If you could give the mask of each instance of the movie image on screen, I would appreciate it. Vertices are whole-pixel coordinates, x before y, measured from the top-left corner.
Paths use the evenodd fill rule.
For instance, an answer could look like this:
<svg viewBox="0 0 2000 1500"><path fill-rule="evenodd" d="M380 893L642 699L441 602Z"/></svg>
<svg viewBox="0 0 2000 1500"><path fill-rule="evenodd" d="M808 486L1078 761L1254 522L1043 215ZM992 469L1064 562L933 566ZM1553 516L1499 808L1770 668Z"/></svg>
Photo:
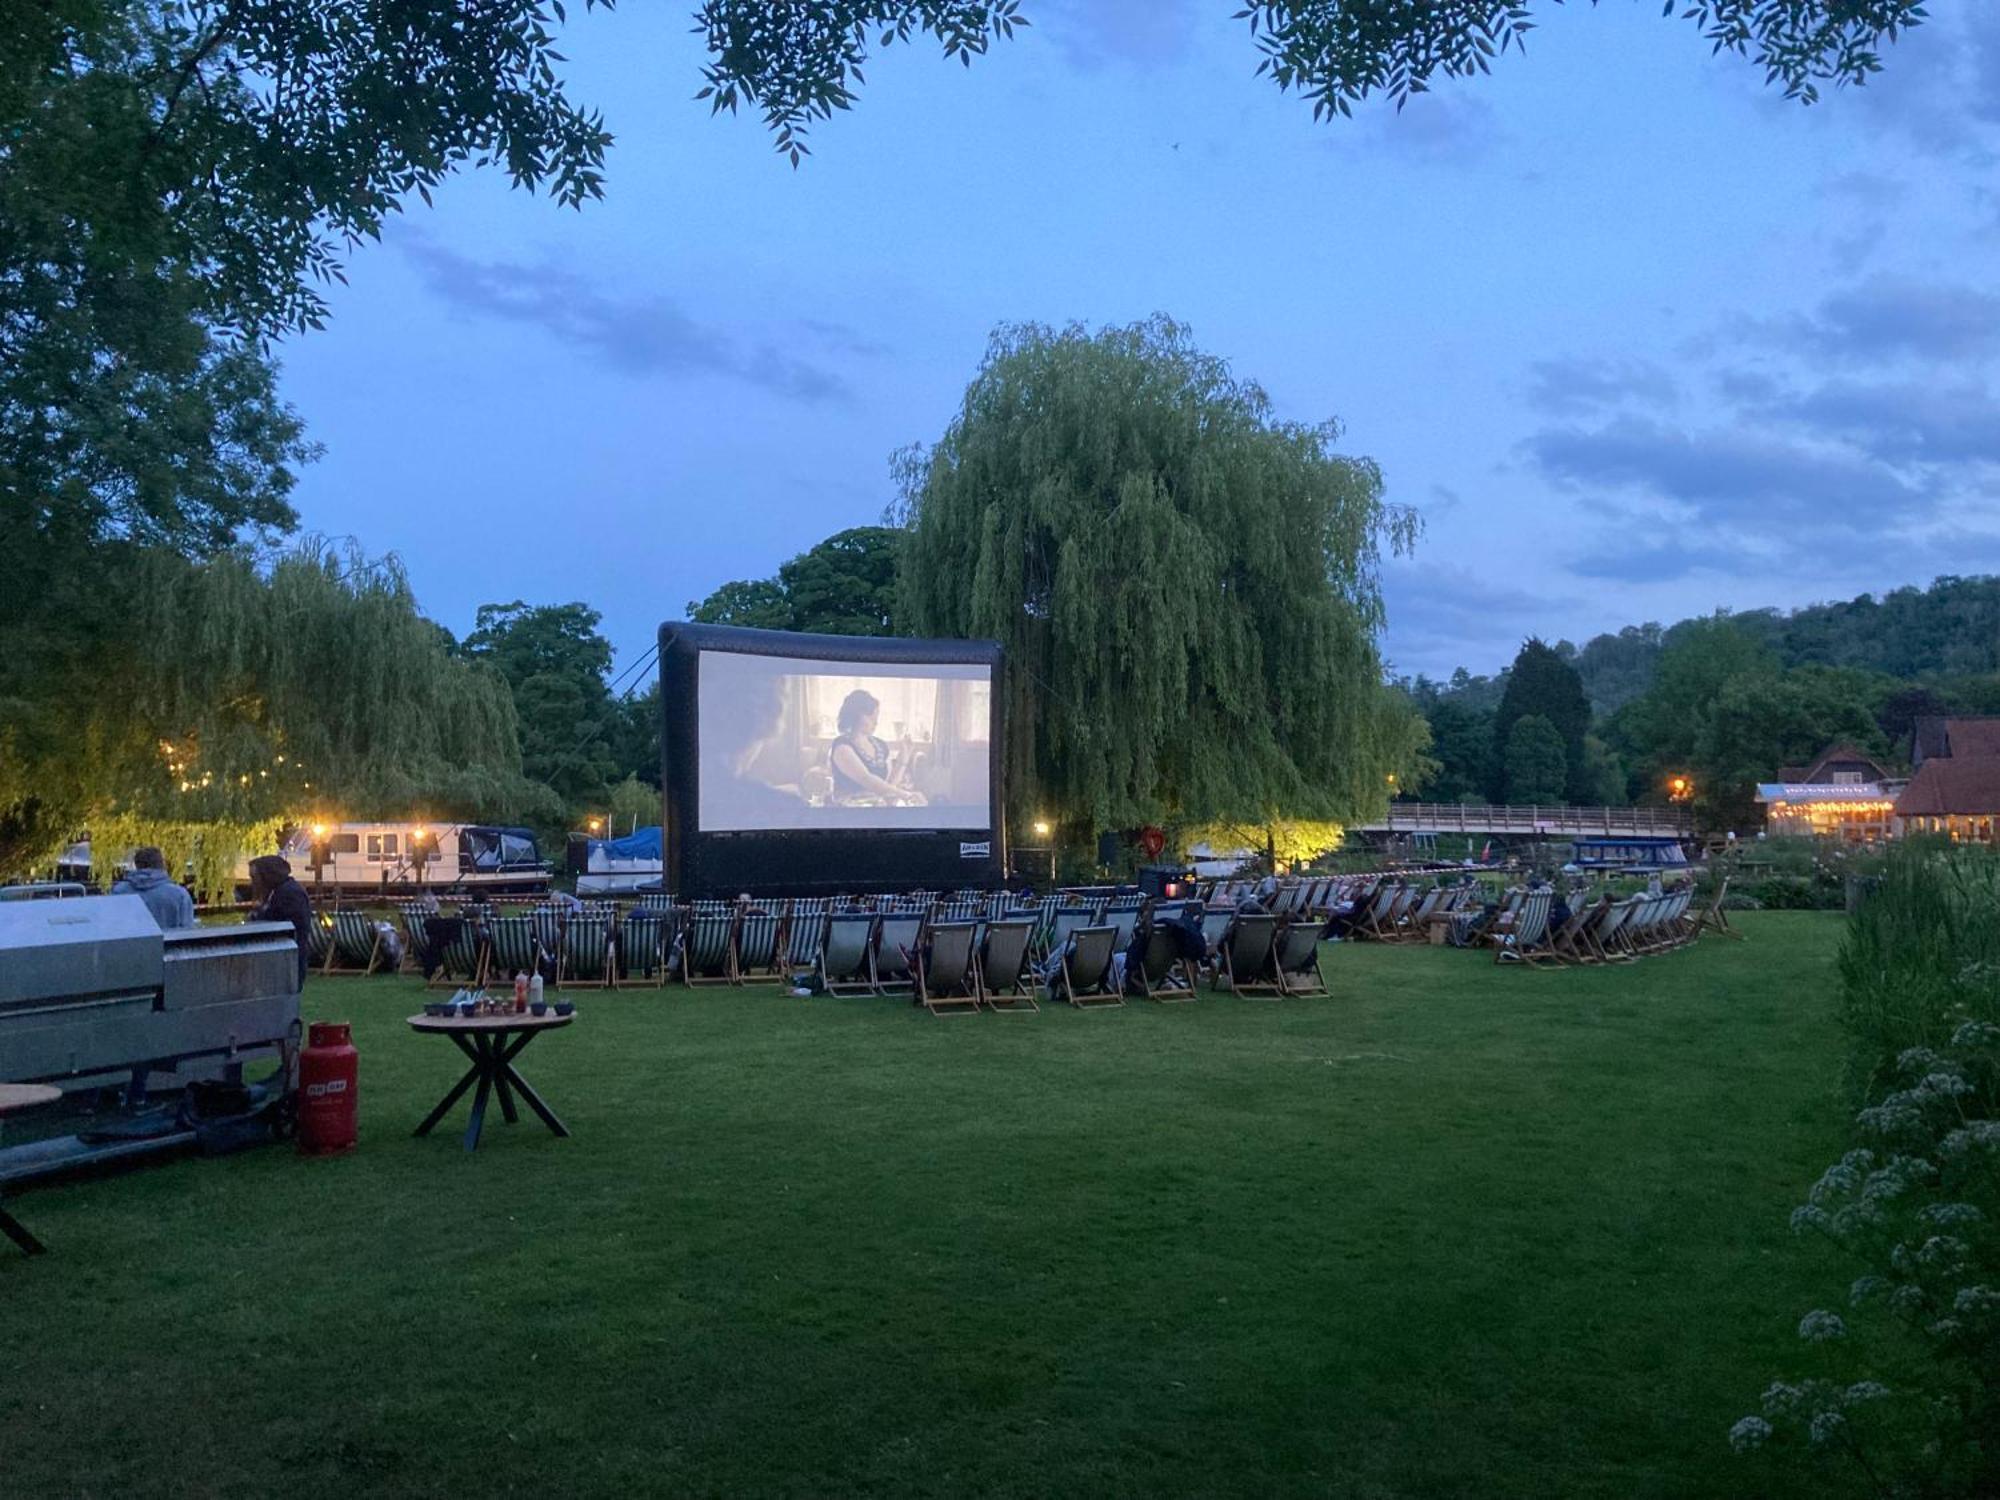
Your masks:
<svg viewBox="0 0 2000 1500"><path fill-rule="evenodd" d="M819 660L702 649L698 674L698 830L703 833L827 829L986 829L991 821L992 670L987 664Z"/></svg>

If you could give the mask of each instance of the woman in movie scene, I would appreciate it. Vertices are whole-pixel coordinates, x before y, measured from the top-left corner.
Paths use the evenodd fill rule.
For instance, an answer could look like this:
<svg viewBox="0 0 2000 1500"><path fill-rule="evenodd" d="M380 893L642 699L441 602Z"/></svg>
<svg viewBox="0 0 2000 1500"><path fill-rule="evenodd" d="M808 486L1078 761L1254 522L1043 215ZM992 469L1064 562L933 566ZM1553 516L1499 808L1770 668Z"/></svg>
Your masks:
<svg viewBox="0 0 2000 1500"><path fill-rule="evenodd" d="M924 798L907 784L908 767L893 767L889 748L873 734L879 717L880 701L864 689L856 689L843 700L837 716L839 735L828 750L835 802L886 801L899 804L923 802Z"/></svg>

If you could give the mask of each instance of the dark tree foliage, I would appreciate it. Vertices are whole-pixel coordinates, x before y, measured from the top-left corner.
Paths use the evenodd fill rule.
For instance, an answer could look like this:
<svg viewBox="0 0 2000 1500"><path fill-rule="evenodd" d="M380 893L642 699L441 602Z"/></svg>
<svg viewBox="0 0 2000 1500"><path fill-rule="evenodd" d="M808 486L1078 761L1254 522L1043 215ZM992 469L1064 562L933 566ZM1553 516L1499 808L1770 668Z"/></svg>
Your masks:
<svg viewBox="0 0 2000 1500"><path fill-rule="evenodd" d="M914 634L998 639L1006 648L1007 779L1016 819L1056 817L1076 831L1163 822L1346 820L1381 806L1390 776L1416 770L1425 731L1405 697L1384 684L1375 640L1382 618L1376 566L1382 541L1407 542L1414 519L1385 505L1374 464L1335 452L1336 428L1278 421L1264 392L1195 346L1184 327L1158 317L1123 329L1003 326L927 466L911 505L901 576L902 623Z"/></svg>
<svg viewBox="0 0 2000 1500"><path fill-rule="evenodd" d="M464 658L490 666L509 685L520 724L522 770L526 776L551 788L573 811L603 802L611 784L635 768L621 764L619 753L627 718L612 698L606 679L612 660L611 647L598 630L599 613L581 603L533 606L518 601L480 606L474 630L459 647Z"/></svg>
<svg viewBox="0 0 2000 1500"><path fill-rule="evenodd" d="M1561 733L1545 716L1529 713L1515 720L1507 734L1502 761L1509 802L1515 805L1551 805L1563 802L1569 779L1569 766Z"/></svg>
<svg viewBox="0 0 2000 1500"><path fill-rule="evenodd" d="M1355 104L1379 91L1401 104L1412 94L1426 91L1432 78L1484 74L1507 49L1524 50L1535 6L1524 0L1248 0L1238 14L1248 22L1264 56L1257 71L1312 100L1316 118L1348 115ZM1924 19L1922 0L1668 0L1662 14L1697 23L1716 51L1734 52L1764 69L1767 83L1782 85L1786 97L1813 103L1822 83L1860 83L1880 68L1879 48Z"/></svg>
<svg viewBox="0 0 2000 1500"><path fill-rule="evenodd" d="M1519 796L1509 781L1513 728L1520 719L1534 715L1545 720L1555 731L1563 751L1566 775L1574 779L1563 788L1564 797L1573 794L1579 802L1589 794L1584 782L1584 739L1590 724L1590 707L1577 672L1558 650L1533 637L1524 644L1510 668L1507 685L1494 719L1493 742L1503 750L1493 788L1494 800L1508 802L1554 800Z"/></svg>
<svg viewBox="0 0 2000 1500"><path fill-rule="evenodd" d="M1494 739L1494 712L1472 707L1454 698L1438 700L1425 711L1431 734L1430 754L1439 767L1423 790L1425 800L1452 802L1484 800L1493 777Z"/></svg>
<svg viewBox="0 0 2000 1500"><path fill-rule="evenodd" d="M704 623L858 636L896 635L896 580L902 534L893 528L876 526L843 530L783 564L774 579L732 581L721 586L704 600L689 602L687 618Z"/></svg>

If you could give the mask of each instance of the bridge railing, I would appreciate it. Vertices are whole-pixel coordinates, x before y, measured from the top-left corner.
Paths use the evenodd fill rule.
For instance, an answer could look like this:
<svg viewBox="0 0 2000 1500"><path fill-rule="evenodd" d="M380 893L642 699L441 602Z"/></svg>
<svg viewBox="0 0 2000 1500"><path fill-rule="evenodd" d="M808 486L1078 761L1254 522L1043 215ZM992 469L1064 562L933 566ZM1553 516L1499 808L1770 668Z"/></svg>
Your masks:
<svg viewBox="0 0 2000 1500"><path fill-rule="evenodd" d="M1543 833L1616 836L1689 837L1693 832L1692 814L1684 807L1634 807L1522 806L1449 803L1391 802L1385 819L1370 820L1366 827L1392 832L1459 832L1468 834Z"/></svg>

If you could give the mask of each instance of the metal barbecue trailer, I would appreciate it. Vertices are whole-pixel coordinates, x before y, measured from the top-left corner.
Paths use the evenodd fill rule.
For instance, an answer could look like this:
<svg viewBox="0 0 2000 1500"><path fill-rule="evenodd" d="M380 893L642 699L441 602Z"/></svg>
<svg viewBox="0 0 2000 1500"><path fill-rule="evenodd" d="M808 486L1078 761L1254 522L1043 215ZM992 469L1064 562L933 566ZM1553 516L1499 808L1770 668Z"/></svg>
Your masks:
<svg viewBox="0 0 2000 1500"><path fill-rule="evenodd" d="M0 1149L0 1188L114 1161L187 1148L201 1138L183 1110L165 1122L150 1107L153 1096L198 1082L241 1085L246 1060L277 1057L280 1071L257 1095L290 1094L300 1032L298 970L294 930L287 923L252 923L162 932L137 895L0 903L0 1082L52 1084L79 1103L122 1092L122 1103L109 1120L99 1113L84 1131Z"/></svg>

